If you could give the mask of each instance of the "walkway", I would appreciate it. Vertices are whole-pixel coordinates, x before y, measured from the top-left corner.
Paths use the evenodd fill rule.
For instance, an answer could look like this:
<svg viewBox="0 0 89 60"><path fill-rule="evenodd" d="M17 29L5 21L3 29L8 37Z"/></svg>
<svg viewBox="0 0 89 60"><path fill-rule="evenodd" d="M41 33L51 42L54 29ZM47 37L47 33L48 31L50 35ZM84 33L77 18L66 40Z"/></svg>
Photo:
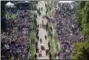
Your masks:
<svg viewBox="0 0 89 60"><path fill-rule="evenodd" d="M47 24L47 20L43 18L42 17L47 14L46 13L45 1L39 1L37 7L37 9L42 8L43 8L41 11L41 13L40 17L37 13L37 25L39 25L38 30L39 30L38 34L39 38L38 44L39 52L40 52L42 56L40 57L39 57L37 52L37 59L49 59L49 55L46 55L46 50L50 48L48 46L48 41L50 40L46 39L45 38L45 34L47 36L48 33L47 32L43 27L42 24L46 25ZM41 46L43 45L45 49L45 50L41 50ZM42 43L41 44L40 39L42 39ZM43 20L43 24L42 22Z"/></svg>

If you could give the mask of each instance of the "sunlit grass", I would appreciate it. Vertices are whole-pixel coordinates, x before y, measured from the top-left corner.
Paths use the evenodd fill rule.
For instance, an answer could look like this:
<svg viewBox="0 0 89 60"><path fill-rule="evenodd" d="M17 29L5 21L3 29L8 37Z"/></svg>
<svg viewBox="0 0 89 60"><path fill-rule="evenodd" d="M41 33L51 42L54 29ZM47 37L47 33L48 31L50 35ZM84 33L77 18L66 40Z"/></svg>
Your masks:
<svg viewBox="0 0 89 60"><path fill-rule="evenodd" d="M58 43L59 43L56 37L56 27L55 23L49 23L48 26L48 30L50 42L50 47L51 45L50 50L52 57L52 59L56 59L55 54L58 50L59 51ZM50 28L50 26L52 28L52 32ZM52 36L49 35L53 34L52 35Z"/></svg>
<svg viewBox="0 0 89 60"><path fill-rule="evenodd" d="M31 52L31 55L29 59L35 60L34 59L34 57L36 53L36 18L34 12L30 17L31 19L30 24L29 37L29 45L30 49L29 52Z"/></svg>
<svg viewBox="0 0 89 60"><path fill-rule="evenodd" d="M9 13L9 12L5 14L5 17L8 19L15 19L16 17L16 15L12 13Z"/></svg>
<svg viewBox="0 0 89 60"><path fill-rule="evenodd" d="M46 7L47 11L47 15L48 17L52 17L53 15L52 11L53 12L52 10L54 6L54 1L48 1L46 5L48 5Z"/></svg>

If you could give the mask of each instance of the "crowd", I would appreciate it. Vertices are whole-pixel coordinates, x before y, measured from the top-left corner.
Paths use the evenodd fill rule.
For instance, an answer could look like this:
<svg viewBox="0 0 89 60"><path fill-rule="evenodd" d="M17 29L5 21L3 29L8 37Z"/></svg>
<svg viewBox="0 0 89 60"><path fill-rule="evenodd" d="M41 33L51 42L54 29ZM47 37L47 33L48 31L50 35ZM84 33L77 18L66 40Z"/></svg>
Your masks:
<svg viewBox="0 0 89 60"><path fill-rule="evenodd" d="M4 32L0 35L2 35L1 40L2 38L1 43L1 59L4 60L8 60L10 58L13 60L17 59L22 60L28 59L27 58L28 52L28 38L29 24L29 13L30 15L29 10L17 10L16 14L15 12L16 16L16 19L13 19L7 20L7 25L6 32Z"/></svg>
<svg viewBox="0 0 89 60"><path fill-rule="evenodd" d="M6 60L10 58L13 60L17 59L22 60L27 60L28 50L29 49L28 46L28 33L30 26L30 19L29 21L30 17L29 18L30 14L29 10L17 10L15 14L16 14L16 19L10 19L6 21L7 25L6 32L2 32L1 37L1 58L2 60ZM59 60L62 59L70 59L73 48L73 42L83 41L84 40L84 36L81 36L80 30L77 24L76 25L75 14L75 9L71 9L70 7L72 6L68 3L58 3L58 9L57 7L55 15L56 25L56 29L58 30L56 30L58 41L59 39L60 47L60 51L55 55L57 55ZM38 42L39 40L41 44L44 41L40 38L39 38L38 34L39 30L37 29L37 33L36 35L37 39L36 46L36 52L40 54L38 55L41 56L43 55L39 53L41 53L39 50L38 46ZM44 46L41 46L42 49L40 50L45 50L46 54L47 56L48 54L50 58L50 60L52 56L49 51L50 50L50 42L48 42L48 47L49 49L45 49ZM51 20L53 21L54 23L54 18L53 20L51 19L50 18L49 20L47 16L42 17L45 18L47 18L49 21ZM41 15L40 10L44 10L42 8L38 10L39 15ZM44 25L37 25L38 28L40 27L44 27ZM47 40L47 36L46 35L44 36L45 40ZM35 55L35 58L37 58L37 55ZM44 22L43 20L42 23Z"/></svg>
<svg viewBox="0 0 89 60"><path fill-rule="evenodd" d="M56 33L57 31L57 37L59 41L60 45L60 51L58 53L58 58L59 60L62 59L70 59L72 51L74 46L73 47L73 42L77 42L83 40L83 37L81 40L80 37L81 35L80 30L77 24L76 25L75 14L75 9L71 9L71 5L68 3L58 3L58 9L57 7L55 17L56 21L57 25L56 23L56 30L57 28Z"/></svg>

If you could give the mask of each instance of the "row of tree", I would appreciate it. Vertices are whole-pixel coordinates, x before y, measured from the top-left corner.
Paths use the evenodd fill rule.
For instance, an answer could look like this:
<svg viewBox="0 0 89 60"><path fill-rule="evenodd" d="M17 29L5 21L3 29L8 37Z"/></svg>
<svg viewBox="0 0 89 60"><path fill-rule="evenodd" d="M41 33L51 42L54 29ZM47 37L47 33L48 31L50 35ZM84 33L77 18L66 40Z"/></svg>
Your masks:
<svg viewBox="0 0 89 60"><path fill-rule="evenodd" d="M82 34L87 36L87 37L84 42L75 43L74 45L76 46L72 53L72 59L83 60L89 60L89 37L88 39L89 35L89 2L87 1L80 1L82 2L78 2L78 4L76 12L77 21L79 26L80 26Z"/></svg>

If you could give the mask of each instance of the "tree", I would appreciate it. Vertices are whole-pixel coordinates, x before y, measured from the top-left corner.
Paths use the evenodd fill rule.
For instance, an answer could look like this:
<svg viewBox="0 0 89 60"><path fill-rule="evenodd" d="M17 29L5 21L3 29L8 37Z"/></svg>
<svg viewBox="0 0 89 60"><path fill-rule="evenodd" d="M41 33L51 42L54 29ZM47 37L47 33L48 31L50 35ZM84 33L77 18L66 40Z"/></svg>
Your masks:
<svg viewBox="0 0 89 60"><path fill-rule="evenodd" d="M89 35L89 2L82 1L81 3L80 1L77 9L77 13L76 16L77 14L77 19L78 23L81 28L82 33L85 35Z"/></svg>
<svg viewBox="0 0 89 60"><path fill-rule="evenodd" d="M72 53L72 59L83 60L89 60L89 37L88 39L89 35L89 2L87 1L88 2L82 1L78 3L80 4L76 7L79 9L76 10L77 14L76 15L78 23L80 26L82 34L88 36L85 40L84 42L79 42L74 44L75 48Z"/></svg>

